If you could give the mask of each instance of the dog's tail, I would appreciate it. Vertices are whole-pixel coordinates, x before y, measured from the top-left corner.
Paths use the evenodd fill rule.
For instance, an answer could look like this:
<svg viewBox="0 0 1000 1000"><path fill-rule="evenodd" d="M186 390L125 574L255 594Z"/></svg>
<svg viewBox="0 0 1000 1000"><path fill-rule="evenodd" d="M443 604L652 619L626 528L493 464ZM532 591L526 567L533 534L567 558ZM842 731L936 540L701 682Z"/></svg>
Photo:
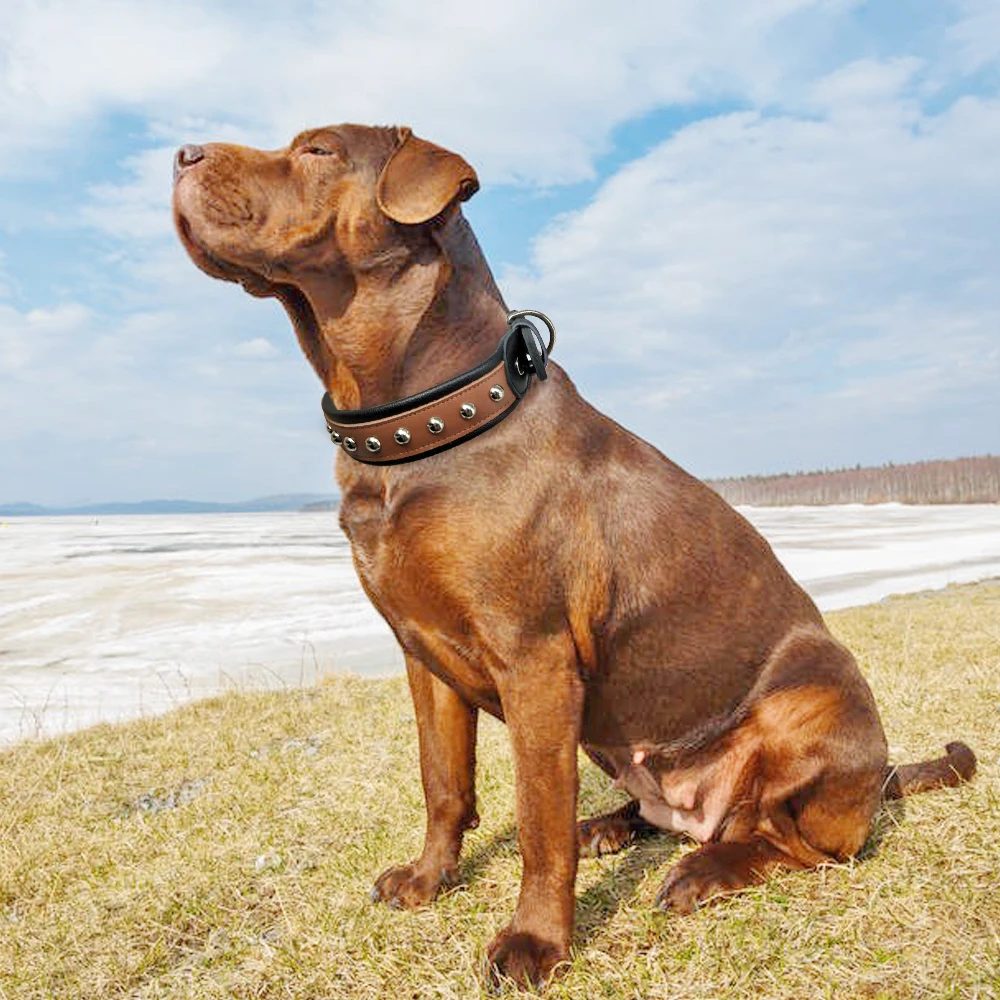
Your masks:
<svg viewBox="0 0 1000 1000"><path fill-rule="evenodd" d="M888 799L897 799L916 793L946 787L954 787L971 779L976 772L977 762L975 754L965 743L956 741L946 744L946 755L938 759L886 768L883 781L883 796Z"/></svg>

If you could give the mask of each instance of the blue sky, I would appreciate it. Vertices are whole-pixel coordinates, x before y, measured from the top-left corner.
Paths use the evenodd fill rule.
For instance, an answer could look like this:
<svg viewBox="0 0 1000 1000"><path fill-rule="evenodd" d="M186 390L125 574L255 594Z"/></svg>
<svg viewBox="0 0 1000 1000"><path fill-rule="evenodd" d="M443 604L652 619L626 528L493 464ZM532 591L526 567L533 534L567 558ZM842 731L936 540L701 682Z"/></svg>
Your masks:
<svg viewBox="0 0 1000 1000"><path fill-rule="evenodd" d="M199 273L173 236L169 210L171 151L183 142L222 139L275 148L306 126L341 121L410 124L419 134L461 152L478 170L483 190L465 206L511 306L549 312L560 330L556 357L591 401L701 477L992 453L1000 448L1000 8L994 1L691 0L623 5L515 0L499 5L393 0L285 4L96 0L6 1L0 16L0 502L64 503L173 496L225 501L275 492L330 492L333 458L319 412L320 391L279 308Z"/></svg>

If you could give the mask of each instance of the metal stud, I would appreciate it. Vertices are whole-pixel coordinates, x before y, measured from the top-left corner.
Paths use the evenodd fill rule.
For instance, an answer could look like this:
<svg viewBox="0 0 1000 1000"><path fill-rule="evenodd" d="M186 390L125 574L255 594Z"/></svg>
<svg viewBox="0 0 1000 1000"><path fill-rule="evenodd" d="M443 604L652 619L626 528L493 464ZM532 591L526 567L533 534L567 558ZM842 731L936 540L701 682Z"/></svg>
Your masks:
<svg viewBox="0 0 1000 1000"><path fill-rule="evenodd" d="M377 453L381 447L381 442L377 437L371 436L366 439L365 444L368 451L372 453Z"/></svg>
<svg viewBox="0 0 1000 1000"><path fill-rule="evenodd" d="M435 434L440 434L444 429L445 425L443 420L437 417L432 417L427 423L427 428L430 433Z"/></svg>
<svg viewBox="0 0 1000 1000"><path fill-rule="evenodd" d="M341 433L332 427L328 428L331 440L335 444L341 444Z"/></svg>
<svg viewBox="0 0 1000 1000"><path fill-rule="evenodd" d="M470 403L465 403L460 408L460 414L462 418L468 420L473 418L476 414L476 408L474 404Z"/></svg>
<svg viewBox="0 0 1000 1000"><path fill-rule="evenodd" d="M410 432L404 427L399 427L394 433L393 437L397 444L404 446L410 442L411 438Z"/></svg>
<svg viewBox="0 0 1000 1000"><path fill-rule="evenodd" d="M491 387L489 394L492 401L498 402L503 399L505 394L503 388L499 385L495 385Z"/></svg>
<svg viewBox="0 0 1000 1000"><path fill-rule="evenodd" d="M351 437L347 437L343 439L343 446L345 450L352 453L357 450L357 444L355 440Z"/></svg>

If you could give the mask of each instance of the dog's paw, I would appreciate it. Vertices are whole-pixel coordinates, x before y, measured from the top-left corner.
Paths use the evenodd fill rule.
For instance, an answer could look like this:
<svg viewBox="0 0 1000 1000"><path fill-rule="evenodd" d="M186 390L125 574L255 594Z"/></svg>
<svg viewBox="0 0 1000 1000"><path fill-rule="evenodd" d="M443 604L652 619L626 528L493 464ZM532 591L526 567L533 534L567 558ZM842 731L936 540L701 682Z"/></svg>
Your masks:
<svg viewBox="0 0 1000 1000"><path fill-rule="evenodd" d="M633 824L616 814L595 817L578 823L577 830L578 851L580 858L592 858L619 852L630 845L638 838Z"/></svg>
<svg viewBox="0 0 1000 1000"><path fill-rule="evenodd" d="M578 853L580 858L597 857L618 852L642 839L660 834L662 831L641 817L639 810L639 801L633 800L626 805L614 811L587 819L578 823L577 828Z"/></svg>
<svg viewBox="0 0 1000 1000"><path fill-rule="evenodd" d="M730 870L710 852L703 848L687 855L671 869L656 898L656 904L658 908L680 914L689 914L716 897L730 894L746 886L746 880Z"/></svg>
<svg viewBox="0 0 1000 1000"><path fill-rule="evenodd" d="M491 985L498 988L506 979L523 988L541 989L561 964L568 961L568 953L551 942L545 941L532 934L513 931L508 927L495 938L488 949L487 958L489 965L488 975Z"/></svg>
<svg viewBox="0 0 1000 1000"><path fill-rule="evenodd" d="M404 865L390 868L381 874L376 881L371 891L371 899L376 902L383 902L393 908L413 909L430 904L443 886L453 885L457 878L457 874L454 870L442 869L436 872L424 872L416 865Z"/></svg>

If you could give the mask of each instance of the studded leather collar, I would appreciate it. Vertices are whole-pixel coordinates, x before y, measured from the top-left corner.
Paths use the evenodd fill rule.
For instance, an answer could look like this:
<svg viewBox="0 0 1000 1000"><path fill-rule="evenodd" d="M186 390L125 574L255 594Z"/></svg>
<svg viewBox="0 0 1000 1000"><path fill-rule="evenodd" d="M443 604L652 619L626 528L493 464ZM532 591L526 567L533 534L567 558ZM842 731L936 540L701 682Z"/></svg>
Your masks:
<svg viewBox="0 0 1000 1000"><path fill-rule="evenodd" d="M467 372L409 397L372 407L354 410L337 410L328 392L323 396L322 406L327 428L333 442L356 460L372 465L389 465L407 462L438 453L488 430L512 412L528 390L533 375L545 381L547 360L555 340L554 327L547 317L533 310L509 313L507 330L493 355ZM548 327L550 334L548 345L544 346L538 329L526 319L527 315L539 316Z"/></svg>

